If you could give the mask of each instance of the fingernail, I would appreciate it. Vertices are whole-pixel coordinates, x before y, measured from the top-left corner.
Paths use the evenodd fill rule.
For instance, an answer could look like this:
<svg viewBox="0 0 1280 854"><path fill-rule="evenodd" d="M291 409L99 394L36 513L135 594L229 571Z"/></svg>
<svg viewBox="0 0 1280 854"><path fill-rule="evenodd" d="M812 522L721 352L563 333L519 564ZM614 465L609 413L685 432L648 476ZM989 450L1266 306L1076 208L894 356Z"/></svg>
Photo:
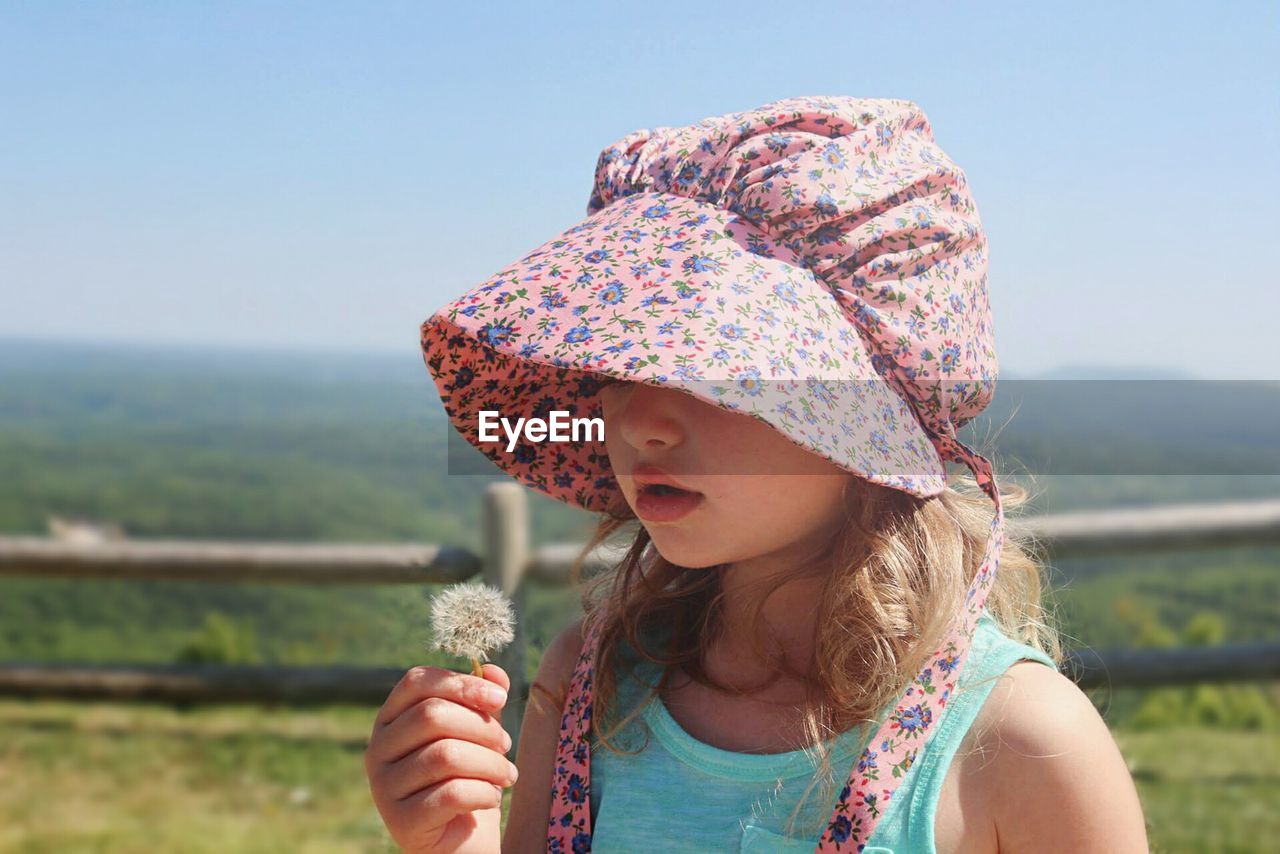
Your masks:
<svg viewBox="0 0 1280 854"><path fill-rule="evenodd" d="M503 734L504 752L510 749L512 745L513 741L511 735L504 730Z"/></svg>
<svg viewBox="0 0 1280 854"><path fill-rule="evenodd" d="M502 706L507 700L507 692L495 685L490 685L486 690L486 699L492 704Z"/></svg>

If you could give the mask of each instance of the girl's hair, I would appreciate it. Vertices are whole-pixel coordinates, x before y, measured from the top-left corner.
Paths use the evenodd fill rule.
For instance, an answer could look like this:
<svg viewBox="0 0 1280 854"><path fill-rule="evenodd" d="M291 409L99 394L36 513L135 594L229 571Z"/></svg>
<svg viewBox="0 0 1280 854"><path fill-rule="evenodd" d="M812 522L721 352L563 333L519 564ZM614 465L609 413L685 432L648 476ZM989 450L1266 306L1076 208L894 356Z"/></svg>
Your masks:
<svg viewBox="0 0 1280 854"><path fill-rule="evenodd" d="M790 674L807 687L803 711L806 739L800 748L819 756L818 770L800 803L819 785L824 802L833 803L836 784L824 740L857 726L864 742L886 706L896 700L919 672L957 613L983 556L995 508L969 475L936 496L922 499L851 474L845 488L846 523L816 559L754 582L746 610L756 627L765 598L799 573L825 575L815 623L813 673L800 673L774 656L772 674ZM582 593L583 609L602 628L594 673L593 730L594 741L619 754L627 753L612 741L669 682L678 667L698 682L735 694L746 694L713 680L704 669L703 653L723 630L722 566L695 569L680 567L663 559L625 501L621 499L598 520L597 528L570 571L572 583L580 583L583 563L593 550L634 524L637 529L618 567L591 577ZM1062 655L1057 635L1042 604L1041 566L1030 537L1008 525L995 583L988 595L987 610L1006 635L1035 647L1060 662ZM617 707L619 678L639 656L664 667L658 685L630 711ZM1000 491L1006 514L1032 499L1023 486ZM760 661L768 660L759 628L752 645ZM799 812L799 803L787 823L790 833Z"/></svg>

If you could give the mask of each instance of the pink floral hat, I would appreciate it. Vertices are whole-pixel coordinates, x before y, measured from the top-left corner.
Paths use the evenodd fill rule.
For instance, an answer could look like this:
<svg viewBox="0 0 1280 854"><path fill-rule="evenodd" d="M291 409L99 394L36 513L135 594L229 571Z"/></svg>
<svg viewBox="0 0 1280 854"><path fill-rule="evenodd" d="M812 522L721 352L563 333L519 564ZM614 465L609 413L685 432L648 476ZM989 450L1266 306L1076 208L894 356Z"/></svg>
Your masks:
<svg viewBox="0 0 1280 854"><path fill-rule="evenodd" d="M956 430L983 410L994 394L997 365L987 291L987 241L963 171L939 148L926 115L912 101L835 96L790 98L683 126L638 129L602 151L586 217L431 315L420 327L421 348L452 426L496 465L536 490L588 510L601 511L621 496L601 441L505 443L481 440L479 412L547 419L553 410L568 410L576 417L600 417L599 388L612 377L679 389L709 403L761 419L806 448L871 481L925 498L945 490L947 459L967 465L996 508L982 566L952 629L875 736L852 773L819 850L860 850L905 770L933 731L959 674L998 563L1004 535L1002 510L989 462L956 439ZM590 697L594 629L591 625L566 706L548 838L552 850L590 850L591 822L588 808Z"/></svg>

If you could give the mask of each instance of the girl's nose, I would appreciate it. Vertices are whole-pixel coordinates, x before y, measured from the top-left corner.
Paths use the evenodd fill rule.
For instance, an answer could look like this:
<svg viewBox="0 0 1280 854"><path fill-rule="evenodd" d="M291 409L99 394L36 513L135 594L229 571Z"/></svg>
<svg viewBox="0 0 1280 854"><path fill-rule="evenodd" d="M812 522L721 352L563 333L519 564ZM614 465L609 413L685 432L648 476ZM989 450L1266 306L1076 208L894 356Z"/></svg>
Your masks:
<svg viewBox="0 0 1280 854"><path fill-rule="evenodd" d="M658 388L640 383L630 383L623 387L619 387L606 394L605 421L606 437L620 438L635 449L672 448L684 441L686 428L681 403L682 393L675 390Z"/></svg>

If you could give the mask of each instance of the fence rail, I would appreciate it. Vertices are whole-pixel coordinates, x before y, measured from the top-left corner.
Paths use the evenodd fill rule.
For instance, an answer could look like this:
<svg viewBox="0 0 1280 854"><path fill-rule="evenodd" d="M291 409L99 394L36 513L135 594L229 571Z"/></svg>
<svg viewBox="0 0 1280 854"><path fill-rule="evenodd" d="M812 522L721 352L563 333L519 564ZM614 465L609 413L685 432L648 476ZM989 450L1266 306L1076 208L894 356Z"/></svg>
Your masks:
<svg viewBox="0 0 1280 854"><path fill-rule="evenodd" d="M488 487L484 497L485 554L430 544L351 544L121 539L87 544L40 537L0 537L0 576L36 576L44 578L155 579L200 582L278 582L320 584L398 584L455 583L477 575L510 596L517 609L516 638L495 658L513 680L504 724L516 739L526 697L524 603L525 581L563 585L582 546L567 543L530 548L526 488L504 481ZM0 695L116 699L149 699L182 702L381 702L404 671L393 668L182 665L152 667L86 666L0 663ZM1009 518L1010 529L1034 536L1051 559L1111 554L1280 544L1280 500L1109 510ZM1083 687L1153 685L1280 678L1280 641L1250 644L1170 650L1077 651L1069 654L1063 669ZM587 576L611 566L621 554L616 547L602 546L589 555L582 569Z"/></svg>

